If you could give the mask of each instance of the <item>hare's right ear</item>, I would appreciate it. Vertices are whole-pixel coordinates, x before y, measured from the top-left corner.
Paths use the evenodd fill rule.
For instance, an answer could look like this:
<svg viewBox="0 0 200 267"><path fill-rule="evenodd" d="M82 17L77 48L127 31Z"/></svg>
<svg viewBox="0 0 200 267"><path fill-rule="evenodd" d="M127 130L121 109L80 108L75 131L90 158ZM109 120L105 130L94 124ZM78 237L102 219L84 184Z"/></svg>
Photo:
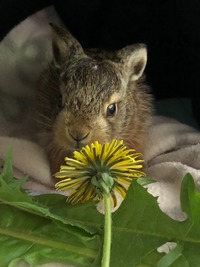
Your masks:
<svg viewBox="0 0 200 267"><path fill-rule="evenodd" d="M76 56L84 53L83 49L79 42L73 37L67 29L63 28L60 27L52 23L50 23L51 28L52 26L53 34L52 48L53 50L53 57L54 63L56 67L60 68L66 60L67 58Z"/></svg>
<svg viewBox="0 0 200 267"><path fill-rule="evenodd" d="M135 44L122 48L124 49L118 50L117 55L120 60L122 67L125 71L125 72L128 76L129 80L135 81L139 79L142 75L144 71L147 61L147 49L145 44L143 44L137 43L139 44Z"/></svg>

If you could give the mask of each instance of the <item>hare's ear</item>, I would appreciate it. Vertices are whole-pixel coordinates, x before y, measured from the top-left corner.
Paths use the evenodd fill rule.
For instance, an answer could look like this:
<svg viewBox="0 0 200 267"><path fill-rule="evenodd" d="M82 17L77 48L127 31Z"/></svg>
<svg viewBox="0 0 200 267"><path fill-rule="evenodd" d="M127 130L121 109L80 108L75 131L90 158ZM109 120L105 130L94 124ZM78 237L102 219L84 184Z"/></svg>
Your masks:
<svg viewBox="0 0 200 267"><path fill-rule="evenodd" d="M120 60L120 62L122 65L124 69L130 80L135 81L133 80L138 80L142 75L144 71L147 61L147 49L145 44L135 44L126 47L122 49L117 51L117 55Z"/></svg>
<svg viewBox="0 0 200 267"><path fill-rule="evenodd" d="M67 29L63 28L60 27L52 23L50 23L51 28L52 26L53 34L53 39L52 43L53 53L53 59L56 67L60 67L65 62L67 58L82 54L84 53L83 50L82 46L80 44L71 34Z"/></svg>

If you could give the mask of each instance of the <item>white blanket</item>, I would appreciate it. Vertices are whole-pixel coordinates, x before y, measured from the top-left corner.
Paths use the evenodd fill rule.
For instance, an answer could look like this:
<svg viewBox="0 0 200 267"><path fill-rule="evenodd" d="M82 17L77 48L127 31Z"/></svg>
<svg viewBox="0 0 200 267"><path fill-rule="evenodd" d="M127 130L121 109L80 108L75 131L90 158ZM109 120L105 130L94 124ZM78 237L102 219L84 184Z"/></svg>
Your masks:
<svg viewBox="0 0 200 267"><path fill-rule="evenodd" d="M61 22L53 7L49 7L29 17L13 29L4 39L0 44L0 165L5 160L9 145L11 145L13 153L13 164L15 176L21 178L24 174L30 177L25 187L33 193L41 193L54 192L54 185L51 178L48 161L42 149L34 142L36 140L34 120L30 119L34 117L34 94L36 83L42 70L51 59L51 31L48 22L54 22L61 25ZM183 176L188 172L192 174L198 187L200 184L200 132L193 128L187 125L166 117L159 116L155 116L151 125L146 147L145 162L145 170L147 175L156 179L157 182L149 185L148 189L150 193L158 197L158 201L161 209L175 219L182 220L186 217L181 211L180 204L180 187ZM65 266L63 265L49 264L44 266Z"/></svg>

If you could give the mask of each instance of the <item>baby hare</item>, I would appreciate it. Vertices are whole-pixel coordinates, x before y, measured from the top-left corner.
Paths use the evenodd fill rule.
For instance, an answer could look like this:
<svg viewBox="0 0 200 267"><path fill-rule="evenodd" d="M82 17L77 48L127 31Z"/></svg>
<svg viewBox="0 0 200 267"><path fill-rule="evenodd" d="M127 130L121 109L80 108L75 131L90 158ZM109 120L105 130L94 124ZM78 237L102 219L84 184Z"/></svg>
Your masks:
<svg viewBox="0 0 200 267"><path fill-rule="evenodd" d="M51 24L53 35L52 47L53 49L53 59L42 75L37 94L38 110L39 139L41 144L45 149L50 162L51 170L52 174L58 171L61 164L63 164L65 156L72 156L74 150L79 150L81 147L97 140L101 143L109 142L113 139L124 140L125 145L129 148L133 148L140 152L144 152L146 134L152 117L152 98L149 88L145 83L143 73L147 60L147 50L145 44L134 44L112 52L92 49L90 50L84 50L78 41L65 29Z"/></svg>

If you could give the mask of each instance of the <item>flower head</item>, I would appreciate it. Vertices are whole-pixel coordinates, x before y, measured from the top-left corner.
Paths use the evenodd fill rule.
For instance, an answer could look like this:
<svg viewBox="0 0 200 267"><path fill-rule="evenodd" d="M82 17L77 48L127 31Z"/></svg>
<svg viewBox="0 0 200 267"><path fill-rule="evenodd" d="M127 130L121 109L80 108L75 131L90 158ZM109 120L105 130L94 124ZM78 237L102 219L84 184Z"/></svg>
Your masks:
<svg viewBox="0 0 200 267"><path fill-rule="evenodd" d="M106 143L102 145L97 141L82 148L81 151L74 151L74 158L65 157L66 165L62 165L59 172L55 173L56 178L62 179L61 181L57 182L55 186L58 191L71 189L67 201L73 204L86 201L90 199L97 201L102 199L104 193L110 193L112 198L114 207L116 206L117 202L116 192L124 198L128 187L134 178L145 176L145 173L141 171L143 160L140 158L142 153L138 153L133 149L127 149L122 140L120 141L114 140L110 143Z"/></svg>

